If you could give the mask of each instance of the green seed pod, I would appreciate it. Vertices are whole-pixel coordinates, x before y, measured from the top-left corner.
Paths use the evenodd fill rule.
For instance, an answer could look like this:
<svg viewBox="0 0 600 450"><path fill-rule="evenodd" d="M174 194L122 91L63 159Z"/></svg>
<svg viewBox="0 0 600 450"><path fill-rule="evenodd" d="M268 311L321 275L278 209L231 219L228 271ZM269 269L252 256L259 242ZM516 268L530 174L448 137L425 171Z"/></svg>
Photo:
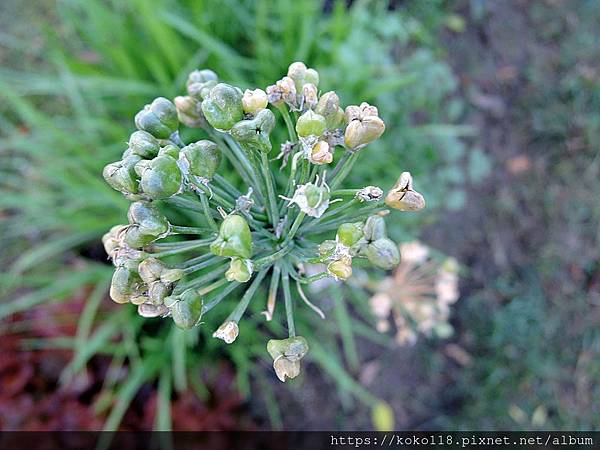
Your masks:
<svg viewBox="0 0 600 450"><path fill-rule="evenodd" d="M178 129L179 122L175 105L170 101L163 97L158 97L150 104L145 106L141 111L136 114L135 119L136 127L140 130L146 131L155 137L161 139L166 139Z"/></svg>
<svg viewBox="0 0 600 450"><path fill-rule="evenodd" d="M306 137L312 135L316 136L320 136L325 131L326 127L326 122L325 118L321 115L316 113L311 110L307 110L302 116L300 116L296 124L296 129L298 136L302 137Z"/></svg>
<svg viewBox="0 0 600 450"><path fill-rule="evenodd" d="M188 86L194 83L204 83L210 81L218 81L218 77L216 73L209 69L204 69L202 70L195 70L190 73L187 80L186 85Z"/></svg>
<svg viewBox="0 0 600 450"><path fill-rule="evenodd" d="M117 267L113 275L110 288L110 298L117 303L125 303L129 302L130 298L135 294L143 282L137 273L124 267Z"/></svg>
<svg viewBox="0 0 600 450"><path fill-rule="evenodd" d="M347 257L343 257L338 260L332 262L328 265L327 270L336 280L340 280L344 281L351 277L352 273L351 258Z"/></svg>
<svg viewBox="0 0 600 450"><path fill-rule="evenodd" d="M185 274L185 272L181 269L165 269L161 274L160 278L161 282L166 283L173 283L181 279Z"/></svg>
<svg viewBox="0 0 600 450"><path fill-rule="evenodd" d="M309 83L314 85L314 86L318 87L320 81L318 72L314 69L310 68L308 68L305 74L304 79L304 83L307 84Z"/></svg>
<svg viewBox="0 0 600 450"><path fill-rule="evenodd" d="M364 222L355 222L353 223L345 223L340 225L337 231L336 237L338 242L339 242L347 247L351 247L357 243L363 236Z"/></svg>
<svg viewBox="0 0 600 450"><path fill-rule="evenodd" d="M375 266L386 270L390 270L398 265L400 261L400 253L398 247L394 242L387 238L380 238L369 244L366 250L366 255L370 262Z"/></svg>
<svg viewBox="0 0 600 450"><path fill-rule="evenodd" d="M257 113L253 119L243 120L235 124L231 129L231 134L237 141L251 149L259 152L266 153L270 152L272 147L269 136L275 125L275 115L268 109L263 109Z"/></svg>
<svg viewBox="0 0 600 450"><path fill-rule="evenodd" d="M166 233L169 228L169 224L167 218L153 205L149 202L143 201L138 201L131 204L128 211L128 219L130 224L136 224L140 229L140 233L155 236L160 236Z"/></svg>
<svg viewBox="0 0 600 450"><path fill-rule="evenodd" d="M242 95L239 89L224 83L220 83L211 89L207 97L202 103L202 111L207 121L215 128L219 130L229 130L238 122L243 119L243 114Z"/></svg>
<svg viewBox="0 0 600 450"><path fill-rule="evenodd" d="M184 155L189 164L189 172L196 176L207 180L211 180L219 167L221 160L221 152L217 145L213 142L208 140L202 140L188 145L181 150L181 154Z"/></svg>
<svg viewBox="0 0 600 450"><path fill-rule="evenodd" d="M385 124L378 116L368 116L358 120L351 120L345 131L344 140L345 146L350 149L357 149L363 147L381 136L385 130Z"/></svg>
<svg viewBox="0 0 600 450"><path fill-rule="evenodd" d="M143 159L137 155L132 155L120 161L106 165L103 170L103 176L106 182L114 189L125 194L134 194L138 192L138 177L135 171L135 165Z"/></svg>
<svg viewBox="0 0 600 450"><path fill-rule="evenodd" d="M248 224L244 218L239 215L234 214L229 216L222 222L217 239L211 244L210 249L212 253L218 256L229 257L237 257L250 259L252 255L252 236Z"/></svg>
<svg viewBox="0 0 600 450"><path fill-rule="evenodd" d="M195 98L191 96L178 96L174 98L174 103L176 107L178 115L178 120L185 125L189 127L197 128L201 127L203 120L201 113L201 109L200 102Z"/></svg>
<svg viewBox="0 0 600 450"><path fill-rule="evenodd" d="M321 115L325 118L327 129L334 129L340 126L340 124L343 120L344 113L340 107L340 101L338 96L333 90L322 95L321 96L315 109L316 113Z"/></svg>
<svg viewBox="0 0 600 450"><path fill-rule="evenodd" d="M333 255L337 248L337 242L333 240L326 240L320 244L318 248L319 255L323 261L327 259Z"/></svg>
<svg viewBox="0 0 600 450"><path fill-rule="evenodd" d="M268 98L266 92L261 89L250 90L246 89L242 97L242 101L243 109L245 113L253 115L262 110L266 108L268 103Z"/></svg>
<svg viewBox="0 0 600 450"><path fill-rule="evenodd" d="M148 132L139 130L131 134L128 145L131 153L142 157L148 159L154 158L158 153L160 146L158 140Z"/></svg>
<svg viewBox="0 0 600 450"><path fill-rule="evenodd" d="M173 144L167 144L159 150L158 155L158 156L162 156L166 155L171 157L177 160L179 158L180 148Z"/></svg>
<svg viewBox="0 0 600 450"><path fill-rule="evenodd" d="M147 169L143 171L141 178L140 185L142 192L152 199L162 199L167 198L175 194L180 191L182 180L182 175L175 159L169 156L163 155L155 158L151 161Z"/></svg>
<svg viewBox="0 0 600 450"><path fill-rule="evenodd" d="M231 261L230 266L225 275L228 281L236 281L242 283L249 281L252 275L253 271L253 266L252 261L248 259L236 258L232 258Z"/></svg>
<svg viewBox="0 0 600 450"><path fill-rule="evenodd" d="M138 267L138 272L141 278L145 283L150 284L160 279L162 274L165 269L165 266L163 262L156 258L150 257L141 262Z"/></svg>
<svg viewBox="0 0 600 450"><path fill-rule="evenodd" d="M373 215L366 220L365 225L363 230L365 239L370 242L386 237L386 226L385 221L382 216L377 215Z"/></svg>
<svg viewBox="0 0 600 450"><path fill-rule="evenodd" d="M156 240L156 236L151 235L142 233L139 226L135 225L129 225L125 231L123 236L123 240L126 245L134 249L138 249L146 246Z"/></svg>
<svg viewBox="0 0 600 450"><path fill-rule="evenodd" d="M183 329L189 329L198 324L200 320L202 312L203 301L200 295L193 289L188 289L181 294L178 301L171 307L171 312L173 320L176 326Z"/></svg>

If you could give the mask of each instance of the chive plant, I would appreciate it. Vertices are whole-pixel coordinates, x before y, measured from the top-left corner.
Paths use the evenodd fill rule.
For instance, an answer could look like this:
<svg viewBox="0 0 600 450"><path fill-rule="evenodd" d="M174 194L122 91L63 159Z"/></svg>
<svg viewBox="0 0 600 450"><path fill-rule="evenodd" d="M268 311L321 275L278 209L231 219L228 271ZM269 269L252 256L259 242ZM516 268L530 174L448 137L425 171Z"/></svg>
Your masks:
<svg viewBox="0 0 600 450"><path fill-rule="evenodd" d="M398 246L387 237L384 217L392 210L415 211L425 207L423 196L414 189L411 174L404 171L387 194L378 186L343 188L343 184L361 152L384 132L385 126L376 107L365 103L342 108L336 92L318 93L319 73L301 62L290 64L287 75L268 88L243 91L220 81L212 70L194 70L187 79L187 94L170 100L160 96L136 114L134 130L120 161L108 164L102 173L107 183L131 201L127 224L114 226L102 239L115 268L109 295L115 302L136 304L140 316L171 318L176 326L186 329L201 325L202 317L228 297L240 300L213 335L231 345L238 336L238 323L264 283L268 293L263 316L271 321L278 302L285 312L288 335L269 340L267 346L276 374L283 382L300 374L300 361L308 351L309 343L295 331L294 310L304 304L322 316L320 309L307 298L303 286L328 277L343 282L351 277L353 260L362 257L378 268L391 270L401 262ZM270 134L278 124L275 110L289 136L274 159ZM204 129L207 139L184 143L179 132L180 125ZM224 156L230 163L245 186L218 174ZM314 274L312 266L322 268Z"/></svg>

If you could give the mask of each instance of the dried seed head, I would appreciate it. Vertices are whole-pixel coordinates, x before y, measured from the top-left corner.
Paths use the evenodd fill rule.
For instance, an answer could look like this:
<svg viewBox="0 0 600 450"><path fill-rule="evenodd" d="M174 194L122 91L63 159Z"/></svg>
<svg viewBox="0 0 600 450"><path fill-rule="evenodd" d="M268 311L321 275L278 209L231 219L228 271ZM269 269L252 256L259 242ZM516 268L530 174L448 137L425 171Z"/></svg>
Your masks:
<svg viewBox="0 0 600 450"><path fill-rule="evenodd" d="M305 108L313 109L317 105L318 99L318 94L317 87L311 83L307 83L302 87L303 100Z"/></svg>
<svg viewBox="0 0 600 450"><path fill-rule="evenodd" d="M383 197L383 190L376 186L366 186L357 192L356 197L358 199L365 202L378 201Z"/></svg>
<svg viewBox="0 0 600 450"><path fill-rule="evenodd" d="M295 336L287 339L277 340L269 340L267 344L267 350L274 361L273 366L278 377L283 383L288 378L294 378L300 374L300 360L305 356L309 349L308 344L305 338L301 336Z"/></svg>
<svg viewBox="0 0 600 450"><path fill-rule="evenodd" d="M310 162L317 165L330 164L333 160L333 155L330 150L329 144L324 141L319 141L312 147L309 159Z"/></svg>
<svg viewBox="0 0 600 450"><path fill-rule="evenodd" d="M282 79L277 81L275 85L268 86L266 91L269 103L273 104L275 106L279 106L284 103L284 102L293 107L297 107L297 92L294 81L288 77L283 77Z"/></svg>
<svg viewBox="0 0 600 450"><path fill-rule="evenodd" d="M237 338L239 334L239 328L237 322L233 321L226 321L214 332L212 336L219 339L223 340L225 343L230 344L234 342Z"/></svg>
<svg viewBox="0 0 600 450"><path fill-rule="evenodd" d="M385 203L392 208L404 211L416 211L425 208L425 201L423 195L413 190L413 180L410 172L403 172L394 186L388 193L386 196Z"/></svg>

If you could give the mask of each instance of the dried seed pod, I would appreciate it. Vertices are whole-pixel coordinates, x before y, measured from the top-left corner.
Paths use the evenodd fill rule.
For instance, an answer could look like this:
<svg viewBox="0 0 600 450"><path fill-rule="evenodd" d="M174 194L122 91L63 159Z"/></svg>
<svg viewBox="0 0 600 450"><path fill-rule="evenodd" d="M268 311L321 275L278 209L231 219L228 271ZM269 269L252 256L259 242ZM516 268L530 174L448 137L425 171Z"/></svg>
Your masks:
<svg viewBox="0 0 600 450"><path fill-rule="evenodd" d="M357 192L356 197L358 199L361 201L371 202L372 201L379 201L383 196L383 190L376 186L366 186Z"/></svg>
<svg viewBox="0 0 600 450"><path fill-rule="evenodd" d="M278 377L281 381L285 382L287 378L294 378L300 374L300 361L307 353L309 349L308 344L305 338L301 336L296 336L285 339L279 340L272 339L267 342L267 350L274 361L273 366Z"/></svg>
<svg viewBox="0 0 600 450"><path fill-rule="evenodd" d="M223 340L225 343L230 344L234 342L237 338L239 334L239 328L237 322L233 321L226 321L213 333L213 337Z"/></svg>
<svg viewBox="0 0 600 450"><path fill-rule="evenodd" d="M318 99L318 93L317 88L313 83L308 83L303 86L302 91L304 106L312 109L317 105Z"/></svg>
<svg viewBox="0 0 600 450"><path fill-rule="evenodd" d="M311 163L319 165L330 164L333 160L333 154L331 153L329 144L326 142L321 140L316 143L312 148L308 159Z"/></svg>
<svg viewBox="0 0 600 450"><path fill-rule="evenodd" d="M408 172L403 172L393 188L387 193L385 202L389 207L403 211L416 211L425 208L425 201L423 196L419 193L413 190L413 180L411 174Z"/></svg>
<svg viewBox="0 0 600 450"><path fill-rule="evenodd" d="M288 77L283 77L282 79L277 81L275 85L268 86L266 90L268 101L275 106L281 106L284 102L291 106L295 107L297 104L297 93L294 81Z"/></svg>

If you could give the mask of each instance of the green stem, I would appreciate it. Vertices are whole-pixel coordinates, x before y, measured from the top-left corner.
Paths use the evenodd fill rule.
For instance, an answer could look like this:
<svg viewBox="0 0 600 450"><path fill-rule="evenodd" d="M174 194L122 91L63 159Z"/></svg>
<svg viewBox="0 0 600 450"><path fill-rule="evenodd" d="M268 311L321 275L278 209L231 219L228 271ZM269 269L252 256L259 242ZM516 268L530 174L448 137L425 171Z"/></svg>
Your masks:
<svg viewBox="0 0 600 450"><path fill-rule="evenodd" d="M205 228L196 227L182 226L171 225L169 230L173 233L178 234L198 234L198 235L211 233L209 232L211 231Z"/></svg>
<svg viewBox="0 0 600 450"><path fill-rule="evenodd" d="M307 277L294 276L295 279L299 282L303 284L309 284L328 277L330 273L326 272L321 272L314 275Z"/></svg>
<svg viewBox="0 0 600 450"><path fill-rule="evenodd" d="M292 246L288 244L284 245L281 249L276 252L262 258L258 259L254 261L254 265L255 269L260 269L268 266L284 256L292 250Z"/></svg>
<svg viewBox="0 0 600 450"><path fill-rule="evenodd" d="M271 222L275 227L279 221L279 213L277 205L277 198L275 192L273 180L272 175L270 171L270 167L268 158L266 153L261 152L261 168L263 177L266 183L269 207L271 216Z"/></svg>
<svg viewBox="0 0 600 450"><path fill-rule="evenodd" d="M197 247L197 245L210 244L214 239L212 238L198 239L184 241L168 242L158 242L151 245L151 250L166 250L182 248L193 247Z"/></svg>
<svg viewBox="0 0 600 450"><path fill-rule="evenodd" d="M211 213L209 204L208 200L206 196L203 192L198 192L198 196L200 199L203 212L209 226L213 231L218 232L219 228L216 223Z"/></svg>
<svg viewBox="0 0 600 450"><path fill-rule="evenodd" d="M295 142L299 141L296 134L295 128L290 115L285 105L283 104L277 107L281 114L287 127L290 141Z"/></svg>
<svg viewBox="0 0 600 450"><path fill-rule="evenodd" d="M214 256L214 257L195 264L189 266L184 269L183 270L185 274L190 274L197 271L201 270L214 264L220 261L222 261L222 258L218 256Z"/></svg>
<svg viewBox="0 0 600 450"><path fill-rule="evenodd" d="M263 269L265 270L260 271L255 278L244 294L242 298L236 307L231 313L225 321L233 321L237 323L239 321L246 310L249 304L260 284L267 273L267 269Z"/></svg>
<svg viewBox="0 0 600 450"><path fill-rule="evenodd" d="M335 190L338 186L347 176L350 172L358 157L358 152L356 153L352 153L351 156L344 160L340 160L334 171L335 176L332 174L331 182L329 184L331 190ZM341 167L337 173L335 173L338 169L338 167Z"/></svg>
<svg viewBox="0 0 600 450"><path fill-rule="evenodd" d="M200 296L203 296L217 289L225 284L229 283L229 282L226 278L222 278L203 288L198 289L197 291Z"/></svg>
<svg viewBox="0 0 600 450"><path fill-rule="evenodd" d="M298 230L302 222L306 215L304 212L300 212L296 217L289 232L288 233L286 238L284 242L286 245L292 241Z"/></svg>
<svg viewBox="0 0 600 450"><path fill-rule="evenodd" d="M331 192L331 197L337 197L352 196L356 196L356 194L362 189L340 189Z"/></svg>
<svg viewBox="0 0 600 450"><path fill-rule="evenodd" d="M357 204L358 200L354 199L349 202L337 208L328 211L320 217L315 219L302 228L302 232L305 233L314 228L318 225L328 221L332 217L339 215L339 213L346 211Z"/></svg>
<svg viewBox="0 0 600 450"><path fill-rule="evenodd" d="M282 283L284 294L284 298L289 337L295 337L296 335L294 319L292 299L291 296L290 288L289 271L286 267L282 272Z"/></svg>
<svg viewBox="0 0 600 450"><path fill-rule="evenodd" d="M202 311L202 315L209 311L216 306L230 294L234 290L242 284L234 281L229 284L226 288L209 301L203 304Z"/></svg>
<svg viewBox="0 0 600 450"><path fill-rule="evenodd" d="M186 283L178 283L174 290L172 294L177 294L182 292L187 289L194 288L201 286L209 282L221 277L226 271L229 265L225 264L213 270Z"/></svg>
<svg viewBox="0 0 600 450"><path fill-rule="evenodd" d="M183 247L179 247L152 254L151 255L155 258L159 258L173 255L182 253L193 250L210 245L210 242L204 242L206 240L202 240L203 242L192 245Z"/></svg>

